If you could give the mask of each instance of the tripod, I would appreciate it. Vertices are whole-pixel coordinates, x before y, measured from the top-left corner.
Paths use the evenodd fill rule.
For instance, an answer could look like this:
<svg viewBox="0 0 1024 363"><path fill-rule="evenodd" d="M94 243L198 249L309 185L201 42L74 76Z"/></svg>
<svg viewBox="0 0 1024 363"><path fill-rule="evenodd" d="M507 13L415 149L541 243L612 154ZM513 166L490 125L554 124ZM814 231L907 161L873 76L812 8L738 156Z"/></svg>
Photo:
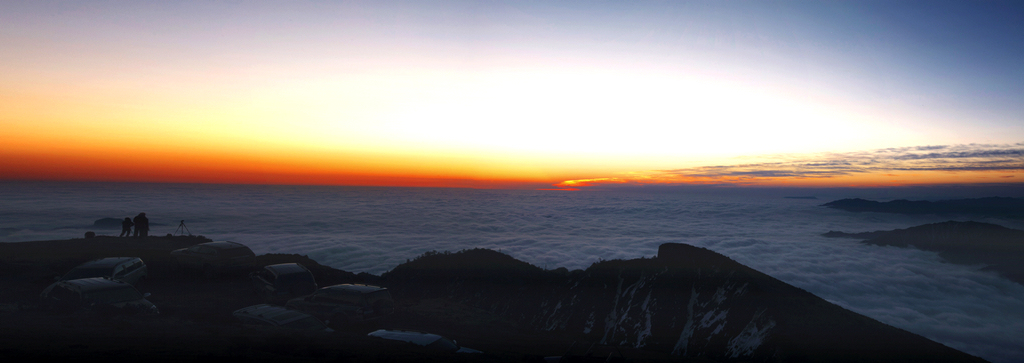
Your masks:
<svg viewBox="0 0 1024 363"><path fill-rule="evenodd" d="M187 231L188 235L188 236L192 236L191 232L189 231L184 222L184 220L181 220L181 221L174 233L178 235L179 230L181 231L179 235L184 235Z"/></svg>

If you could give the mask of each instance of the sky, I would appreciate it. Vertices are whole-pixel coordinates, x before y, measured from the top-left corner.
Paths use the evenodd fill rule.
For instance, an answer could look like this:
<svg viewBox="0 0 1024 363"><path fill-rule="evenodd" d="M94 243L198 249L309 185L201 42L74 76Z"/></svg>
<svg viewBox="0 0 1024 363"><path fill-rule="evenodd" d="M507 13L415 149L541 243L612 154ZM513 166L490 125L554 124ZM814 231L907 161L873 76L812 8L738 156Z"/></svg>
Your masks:
<svg viewBox="0 0 1024 363"><path fill-rule="evenodd" d="M520 188L579 190L607 185L696 184L795 186L884 186L928 184L1021 183L1024 174L1024 5L1012 2L884 1L817 2L553 1L349 2L343 1L65 2L4 0L0 10L0 179Z"/></svg>

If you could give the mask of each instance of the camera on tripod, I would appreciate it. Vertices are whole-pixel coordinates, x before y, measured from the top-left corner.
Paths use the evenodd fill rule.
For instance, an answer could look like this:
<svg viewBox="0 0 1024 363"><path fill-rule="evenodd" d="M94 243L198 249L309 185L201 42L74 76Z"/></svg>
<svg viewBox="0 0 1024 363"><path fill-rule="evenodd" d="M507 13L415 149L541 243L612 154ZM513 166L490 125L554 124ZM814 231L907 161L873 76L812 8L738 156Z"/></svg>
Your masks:
<svg viewBox="0 0 1024 363"><path fill-rule="evenodd" d="M180 224L179 225L175 231L174 234L181 236L185 235L186 232L188 236L193 236L185 224L184 220L181 220Z"/></svg>

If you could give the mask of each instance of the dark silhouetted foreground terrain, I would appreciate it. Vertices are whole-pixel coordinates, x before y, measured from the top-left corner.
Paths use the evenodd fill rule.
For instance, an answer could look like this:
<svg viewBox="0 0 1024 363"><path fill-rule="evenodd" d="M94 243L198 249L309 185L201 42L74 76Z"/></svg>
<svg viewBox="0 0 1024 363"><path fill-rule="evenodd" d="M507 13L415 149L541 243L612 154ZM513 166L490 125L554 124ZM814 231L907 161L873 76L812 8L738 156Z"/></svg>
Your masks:
<svg viewBox="0 0 1024 363"><path fill-rule="evenodd" d="M584 270L545 270L491 250L477 249L451 253L427 253L378 276L350 273L326 267L301 255L259 255L258 265L298 261L312 270L320 286L354 282L388 286L397 304L396 313L382 320L338 327L334 334L305 334L240 326L230 315L233 310L260 302L243 275L206 280L175 270L168 255L171 250L207 241L201 238L170 237L130 238L99 238L0 244L0 342L0 355L23 360L35 358L132 359L175 361L207 358L267 361L339 361L392 362L419 361L538 361L542 356L561 355L571 346L606 345L633 362L680 361L854 362L873 361L926 362L979 362L983 360L844 309L709 250L681 244L662 244L657 258L601 261ZM57 276L83 261L108 256L140 256L149 264L151 278L140 290L153 293L149 299L163 311L160 316L138 316L99 312L59 314L40 309L36 304L39 292ZM401 328L433 332L456 339L461 345L484 351L482 355L435 354L413 346L364 336L377 328Z"/></svg>

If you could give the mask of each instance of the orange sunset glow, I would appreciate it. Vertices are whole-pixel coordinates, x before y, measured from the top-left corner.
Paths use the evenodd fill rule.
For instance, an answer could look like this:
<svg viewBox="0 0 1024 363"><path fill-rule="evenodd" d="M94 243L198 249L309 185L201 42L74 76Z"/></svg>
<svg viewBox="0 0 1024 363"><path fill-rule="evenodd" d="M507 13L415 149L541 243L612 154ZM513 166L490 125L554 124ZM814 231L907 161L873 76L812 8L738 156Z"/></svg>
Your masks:
<svg viewBox="0 0 1024 363"><path fill-rule="evenodd" d="M979 61L972 72L923 72L916 69L964 69L964 63L946 63L925 43L887 43L857 27L822 31L814 18L765 10L763 21L736 27L743 15L721 23L674 8L650 9L634 21L602 23L603 16L616 12L597 5L582 14L556 8L490 4L487 11L453 7L444 15L421 5L325 4L320 8L207 4L196 11L184 5L133 4L114 12L108 5L92 4L56 11L24 5L10 6L0 20L5 54L0 65L0 180L43 180L407 186L534 189L583 189L605 185L722 184L760 186L870 186L1020 182L1024 155L1024 113L1012 95L1019 91L997 66ZM867 48L836 48L824 33ZM192 14L187 27L163 13ZM991 89L1006 89L1006 96L988 97ZM694 29L672 27L685 19ZM826 160L830 166L806 167Z"/></svg>

